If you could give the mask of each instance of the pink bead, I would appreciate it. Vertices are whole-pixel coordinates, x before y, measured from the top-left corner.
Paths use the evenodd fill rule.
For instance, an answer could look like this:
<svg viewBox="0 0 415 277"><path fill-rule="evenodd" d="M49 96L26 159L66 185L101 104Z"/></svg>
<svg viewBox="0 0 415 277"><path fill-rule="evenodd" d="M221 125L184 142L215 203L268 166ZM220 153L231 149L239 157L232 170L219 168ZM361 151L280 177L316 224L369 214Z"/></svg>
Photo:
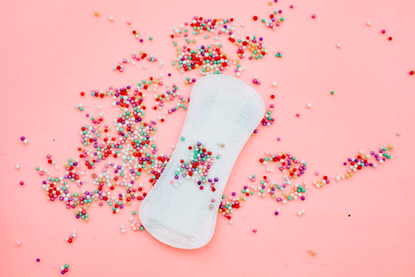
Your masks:
<svg viewBox="0 0 415 277"><path fill-rule="evenodd" d="M175 182L172 180L169 182L172 184Z"/></svg>
<svg viewBox="0 0 415 277"><path fill-rule="evenodd" d="M320 172L315 172L315 176L316 174L318 177L319 173Z"/></svg>
<svg viewBox="0 0 415 277"><path fill-rule="evenodd" d="M386 32L386 30L384 28L381 32L383 33L381 34L385 34Z"/></svg>
<svg viewBox="0 0 415 277"><path fill-rule="evenodd" d="M312 14L312 18L316 18L316 14Z"/></svg>
<svg viewBox="0 0 415 277"><path fill-rule="evenodd" d="M213 198L212 197L211 202L215 202L215 199Z"/></svg>
<svg viewBox="0 0 415 277"><path fill-rule="evenodd" d="M253 229L253 232L256 233L257 231L257 229Z"/></svg>
<svg viewBox="0 0 415 277"><path fill-rule="evenodd" d="M130 25L131 23L131 21L127 21L127 24Z"/></svg>
<svg viewBox="0 0 415 277"><path fill-rule="evenodd" d="M409 73L410 75L414 75L414 71L410 71Z"/></svg>
<svg viewBox="0 0 415 277"><path fill-rule="evenodd" d="M199 190L203 190L203 186L198 187L201 189Z"/></svg>
<svg viewBox="0 0 415 277"><path fill-rule="evenodd" d="M295 115L298 117L301 115L298 113Z"/></svg>

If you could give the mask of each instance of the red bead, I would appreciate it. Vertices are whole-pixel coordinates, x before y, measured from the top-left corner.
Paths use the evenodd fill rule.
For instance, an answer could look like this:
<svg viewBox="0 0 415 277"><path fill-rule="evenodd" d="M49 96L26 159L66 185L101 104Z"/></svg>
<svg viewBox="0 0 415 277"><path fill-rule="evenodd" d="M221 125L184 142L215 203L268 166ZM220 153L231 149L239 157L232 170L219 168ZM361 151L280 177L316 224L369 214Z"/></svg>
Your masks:
<svg viewBox="0 0 415 277"><path fill-rule="evenodd" d="M275 98L275 95L272 95L270 96L272 100L273 99Z"/></svg>
<svg viewBox="0 0 415 277"><path fill-rule="evenodd" d="M83 96L86 94L83 92L81 92L80 95Z"/></svg>
<svg viewBox="0 0 415 277"><path fill-rule="evenodd" d="M388 40L391 41L392 39L392 37L389 37Z"/></svg>
<svg viewBox="0 0 415 277"><path fill-rule="evenodd" d="M259 18L256 16L254 16L253 19L255 21Z"/></svg>

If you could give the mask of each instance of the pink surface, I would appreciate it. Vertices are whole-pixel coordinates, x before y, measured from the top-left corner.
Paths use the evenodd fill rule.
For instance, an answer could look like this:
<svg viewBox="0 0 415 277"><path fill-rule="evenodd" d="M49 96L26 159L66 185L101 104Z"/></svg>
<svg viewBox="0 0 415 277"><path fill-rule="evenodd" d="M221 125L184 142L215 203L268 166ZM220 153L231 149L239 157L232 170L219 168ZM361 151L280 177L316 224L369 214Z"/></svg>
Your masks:
<svg viewBox="0 0 415 277"><path fill-rule="evenodd" d="M21 1L2 0L0 4L1 88L0 188L1 218L0 276L59 276L61 264L70 263L69 276L254 276L415 276L415 225L413 197L414 193L412 159L414 153L414 98L415 77L407 73L415 68L415 38L413 34L415 1L322 1L281 0L269 7L266 1L121 1ZM64 204L47 201L34 167L46 165L45 155L50 153L62 171L66 159L77 154L80 126L87 123L84 113L98 114L97 106L101 105L107 124L118 113L109 100L91 99L89 90L132 85L153 75L172 73L171 81L164 76L163 81L177 84L184 95L189 95L192 86L183 86L185 76L199 77L197 71L181 75L169 64L176 52L169 39L171 28L191 19L195 15L206 17L234 17L237 24L236 38L252 35L263 36L270 54L263 60L241 62L247 69L240 78L250 84L255 74L263 84L254 87L263 97L267 105L274 103L276 123L270 128L260 128L260 132L249 140L236 163L225 192L240 191L249 174L266 175L273 181L282 182L280 172L269 173L257 162L265 151L287 151L308 162L309 170L300 181L316 181L315 170L329 176L334 182L320 190L311 187L307 200L283 206L268 198L251 197L233 216L233 226L220 215L213 240L206 246L193 252L174 249L157 241L146 232L133 232L129 227L131 211L138 210L139 202L135 201L119 214L113 215L107 205L90 207L91 222L76 220L72 210L66 210ZM342 162L362 149L368 151L394 144L391 160L376 169L362 171L350 180L335 182L334 177L346 171ZM162 152L167 153L178 138L185 115L182 110L166 118L155 135ZM128 66L123 74L110 69L121 59L130 57L131 52L144 50L165 62L162 69L151 63ZM282 9L285 22L275 31L265 28L262 23L252 21L253 16L265 17L277 9ZM225 50L235 57L236 48L221 37ZM63 240L76 229L78 236L71 245ZM130 32L138 30L146 42L140 44ZM82 102L86 109L82 114L73 107ZM19 142L22 134L30 140L28 146ZM156 119L160 112L148 113L147 120ZM126 234L120 234L120 224L126 225ZM278 218L273 214L278 206L282 210ZM302 209L307 212L299 218L295 212ZM317 256L308 255L308 250L316 250ZM96 9L102 14L97 18L92 14ZM88 93L86 97L79 97L80 90ZM277 88L270 86L273 81L279 82ZM283 58L273 56L282 50ZM276 94L276 99L271 101L269 94ZM206 41L199 35L198 44Z"/></svg>

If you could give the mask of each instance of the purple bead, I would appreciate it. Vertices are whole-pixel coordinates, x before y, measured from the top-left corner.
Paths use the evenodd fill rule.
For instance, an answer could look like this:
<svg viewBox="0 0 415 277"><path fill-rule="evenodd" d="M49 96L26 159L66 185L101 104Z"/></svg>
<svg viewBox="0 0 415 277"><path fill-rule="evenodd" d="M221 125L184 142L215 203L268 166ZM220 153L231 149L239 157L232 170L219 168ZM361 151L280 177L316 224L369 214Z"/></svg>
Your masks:
<svg viewBox="0 0 415 277"><path fill-rule="evenodd" d="M275 213L275 215L278 215L279 214L277 210Z"/></svg>
<svg viewBox="0 0 415 277"><path fill-rule="evenodd" d="M23 137L22 135L21 140L24 141L25 139L24 135Z"/></svg>

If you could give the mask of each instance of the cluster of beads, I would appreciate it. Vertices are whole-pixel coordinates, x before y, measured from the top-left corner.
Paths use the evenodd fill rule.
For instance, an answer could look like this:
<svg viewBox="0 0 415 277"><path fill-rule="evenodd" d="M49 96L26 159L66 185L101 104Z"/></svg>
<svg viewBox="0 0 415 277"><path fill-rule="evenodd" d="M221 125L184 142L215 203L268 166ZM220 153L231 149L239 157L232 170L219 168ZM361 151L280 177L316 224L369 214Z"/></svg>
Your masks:
<svg viewBox="0 0 415 277"><path fill-rule="evenodd" d="M199 73L203 75L214 74L221 74L223 70L229 68L230 64L230 56L227 56L226 53L222 53L221 50L222 44L215 43L210 45L205 46L203 45L197 48L197 50L192 50L184 45L182 50L179 46L177 49L177 53L178 57L171 64L177 68L182 73L201 67Z"/></svg>
<svg viewBox="0 0 415 277"><path fill-rule="evenodd" d="M140 51L140 52L138 55L136 52L132 52L132 59L131 64L134 65L135 65L135 61L145 60L146 57L149 57L146 59L150 62L157 62L158 60L158 58L152 55L148 56L144 51ZM130 63L130 60L128 59L123 59L118 61L119 65L115 66L113 66L113 70L118 70L119 72L123 72L124 70L124 65ZM160 69L164 63L163 61L160 61L160 62L158 66ZM145 69L146 68L144 64L143 69Z"/></svg>
<svg viewBox="0 0 415 277"><path fill-rule="evenodd" d="M65 238L65 239L68 243L72 243L74 238L76 237L76 232L74 229L72 235L70 235L70 236Z"/></svg>
<svg viewBox="0 0 415 277"><path fill-rule="evenodd" d="M196 78L192 78L192 80L190 77L186 77L186 80L184 82L185 85L191 84L196 82Z"/></svg>
<svg viewBox="0 0 415 277"><path fill-rule="evenodd" d="M70 265L66 264L60 267L61 273L62 274L64 274L68 272L69 270L69 266Z"/></svg>
<svg viewBox="0 0 415 277"><path fill-rule="evenodd" d="M236 193L232 191L232 196L229 196L229 201L226 201L226 196L222 194L222 199L223 199L220 203L218 211L218 213L223 215L223 216L229 220L231 219L231 214L233 213L234 209L238 209L242 206L242 202L247 200L244 196L236 197ZM230 221L230 225L231 224L233 223Z"/></svg>
<svg viewBox="0 0 415 277"><path fill-rule="evenodd" d="M80 104L75 106L75 108L81 111L85 110L84 109L83 105L81 102Z"/></svg>
<svg viewBox="0 0 415 277"><path fill-rule="evenodd" d="M138 38L141 43L143 42L143 39L139 39L140 37L140 33L135 30L133 30L132 33L137 40Z"/></svg>
<svg viewBox="0 0 415 277"><path fill-rule="evenodd" d="M52 158L50 154L49 154L47 155L46 156L46 157L48 164L54 165L57 163L50 158Z"/></svg>
<svg viewBox="0 0 415 277"><path fill-rule="evenodd" d="M40 175L49 175L42 183L48 200L53 201L58 199L66 204L67 209L74 209L76 217L89 222L88 207L94 202L98 202L101 207L105 201L112 209L113 214L119 213L125 205L131 205L133 199L142 200L147 196L142 184L137 187L133 187L136 181L144 172L151 175L150 183L155 184L169 160L168 156L162 154L156 155L158 149L155 143L156 139L153 135L157 130L155 121L144 122L146 107L143 103L145 95L140 90L147 90L150 82L145 81L133 89L129 86L114 89L111 87L107 90L91 90L91 96L100 98L109 97L114 99L113 106L118 106L122 111L114 120L112 129L108 124L103 124L103 117L89 117L92 124L82 126L80 132L82 146L78 148L80 158L68 159L68 164L64 165L66 171L64 176L56 177L49 177L50 173L45 169L37 167ZM103 163L102 174L92 174L93 183L98 188L90 192L84 190L80 193L69 193L70 182L75 182L79 187L89 180L80 180L88 169L95 169L99 163ZM117 186L124 187L126 192L112 195L111 191ZM109 158L120 159L120 165L105 160ZM151 82L161 84L156 79Z"/></svg>
<svg viewBox="0 0 415 277"><path fill-rule="evenodd" d="M179 93L175 88L179 89L173 85L174 89L172 91L168 90L163 93L159 93L154 95L155 100L156 102L156 106L153 107L154 110L162 110L165 101L168 102L173 101L177 95L178 97L178 98L184 102L183 96L179 95Z"/></svg>
<svg viewBox="0 0 415 277"><path fill-rule="evenodd" d="M249 175L248 178L249 179L253 182L255 182L256 178L255 180L256 176L254 173L253 175Z"/></svg>
<svg viewBox="0 0 415 277"><path fill-rule="evenodd" d="M338 175L335 180L339 181L345 179L351 178L355 172L359 171L365 168L369 168L371 167L375 168L379 165L375 162L382 164L386 161L392 157L387 153L388 150L392 150L394 146L384 147L379 149L377 154L375 151L371 151L370 154L365 154L362 149L356 157L357 158L348 158L347 162L344 162L343 165L349 167L345 175ZM370 162L371 158L377 161Z"/></svg>
<svg viewBox="0 0 415 277"><path fill-rule="evenodd" d="M121 230L121 233L125 233L126 231L124 225L122 225L120 226Z"/></svg>
<svg viewBox="0 0 415 277"><path fill-rule="evenodd" d="M28 140L23 136L20 138L23 143L26 144L28 143Z"/></svg>
<svg viewBox="0 0 415 277"><path fill-rule="evenodd" d="M324 176L322 180L314 181L313 184L316 188L319 188L324 186L325 185L330 183L330 181L327 176ZM318 175L317 173L316 175Z"/></svg>
<svg viewBox="0 0 415 277"><path fill-rule="evenodd" d="M153 91L155 92L157 91L159 86L163 86L164 83L160 80L163 76L163 74L160 74L157 78L151 77L150 76L149 80L144 79L140 82L137 83L137 90L138 92L142 92L144 90L150 92L150 87L153 86ZM174 85L173 86L173 93L179 94L175 92L178 90L178 87ZM166 84L165 85L166 88L170 85Z"/></svg>
<svg viewBox="0 0 415 277"><path fill-rule="evenodd" d="M211 151L208 150L201 142L197 142L197 144L187 147L192 153L187 163L184 159L179 160L181 164L175 173L175 179L178 180L180 176L185 178L194 180L198 184L200 189L203 191L204 187L203 185L209 182L211 187L211 191L215 191L214 184L219 181L218 178L208 179L208 173L210 169L214 162L214 157ZM215 159L219 159L219 155L217 155ZM175 182L172 179L171 183Z"/></svg>
<svg viewBox="0 0 415 277"><path fill-rule="evenodd" d="M270 106L269 110L265 113L264 117L261 122L262 126L264 126L268 127L272 125L275 121L275 117L274 119L271 115L274 107L274 104L270 104ZM252 135L256 134L260 130L256 129L255 129ZM273 95L271 95L271 98L273 99L276 97Z"/></svg>
<svg viewBox="0 0 415 277"><path fill-rule="evenodd" d="M282 13L282 10L278 10L280 11L274 11L273 14L271 14L269 15L269 19L262 19L261 22L265 24L265 26L270 28L274 30L275 30L277 26L278 28L283 21L284 21L284 17L280 17L278 20L276 17L277 14Z"/></svg>
<svg viewBox="0 0 415 277"><path fill-rule="evenodd" d="M258 77L256 76L254 76L253 83L257 85L260 85L261 83L258 79Z"/></svg>
<svg viewBox="0 0 415 277"><path fill-rule="evenodd" d="M45 174L49 176L50 174L46 168L38 167L34 168L37 170L35 171L39 171L39 175L42 176ZM19 167L17 164L16 168L19 169Z"/></svg>
<svg viewBox="0 0 415 277"><path fill-rule="evenodd" d="M241 59L245 58L247 56L245 52L246 49L250 51L252 53L249 57L250 61L251 59L255 59L257 60L264 57L268 52L269 51L265 48L265 44L263 44L263 39L261 36L258 40L256 36L248 36L243 40L239 39L235 41L235 45L239 46L237 52L238 57Z"/></svg>
<svg viewBox="0 0 415 277"><path fill-rule="evenodd" d="M246 70L244 66L243 68L241 64L240 65L240 60L233 60L233 64L234 64L236 68L234 70L236 74L236 76L240 77L238 76L240 76L242 71Z"/></svg>
<svg viewBox="0 0 415 277"><path fill-rule="evenodd" d="M266 154L270 157L259 158L259 162L266 166L268 162L279 162L278 167L280 171L284 173L289 172L289 179L299 177L305 173L307 164L303 161L299 161L295 156L293 156L289 153L282 153L278 155L273 155L270 153L266 152Z"/></svg>
<svg viewBox="0 0 415 277"><path fill-rule="evenodd" d="M206 32L205 39L209 38L211 34L214 34L216 40L218 35L225 34L229 34L229 39L233 39L234 35L233 33L235 29L233 26L235 26L235 22L230 27L231 22L233 22L233 18L227 19L203 19L203 17L194 16L193 20L190 24L190 28L192 28L192 35L198 35L202 34ZM185 21L184 26L180 24L179 28L173 27L173 32L170 32L170 37L172 38L174 46L177 46L177 42L174 37L178 37L183 33L184 38L187 43L196 43L196 39L190 40L188 32L190 31L186 26L189 24ZM221 29L216 32L214 30L221 26Z"/></svg>
<svg viewBox="0 0 415 277"><path fill-rule="evenodd" d="M275 55L276 57L281 58L282 58L282 55L281 51L278 51Z"/></svg>

